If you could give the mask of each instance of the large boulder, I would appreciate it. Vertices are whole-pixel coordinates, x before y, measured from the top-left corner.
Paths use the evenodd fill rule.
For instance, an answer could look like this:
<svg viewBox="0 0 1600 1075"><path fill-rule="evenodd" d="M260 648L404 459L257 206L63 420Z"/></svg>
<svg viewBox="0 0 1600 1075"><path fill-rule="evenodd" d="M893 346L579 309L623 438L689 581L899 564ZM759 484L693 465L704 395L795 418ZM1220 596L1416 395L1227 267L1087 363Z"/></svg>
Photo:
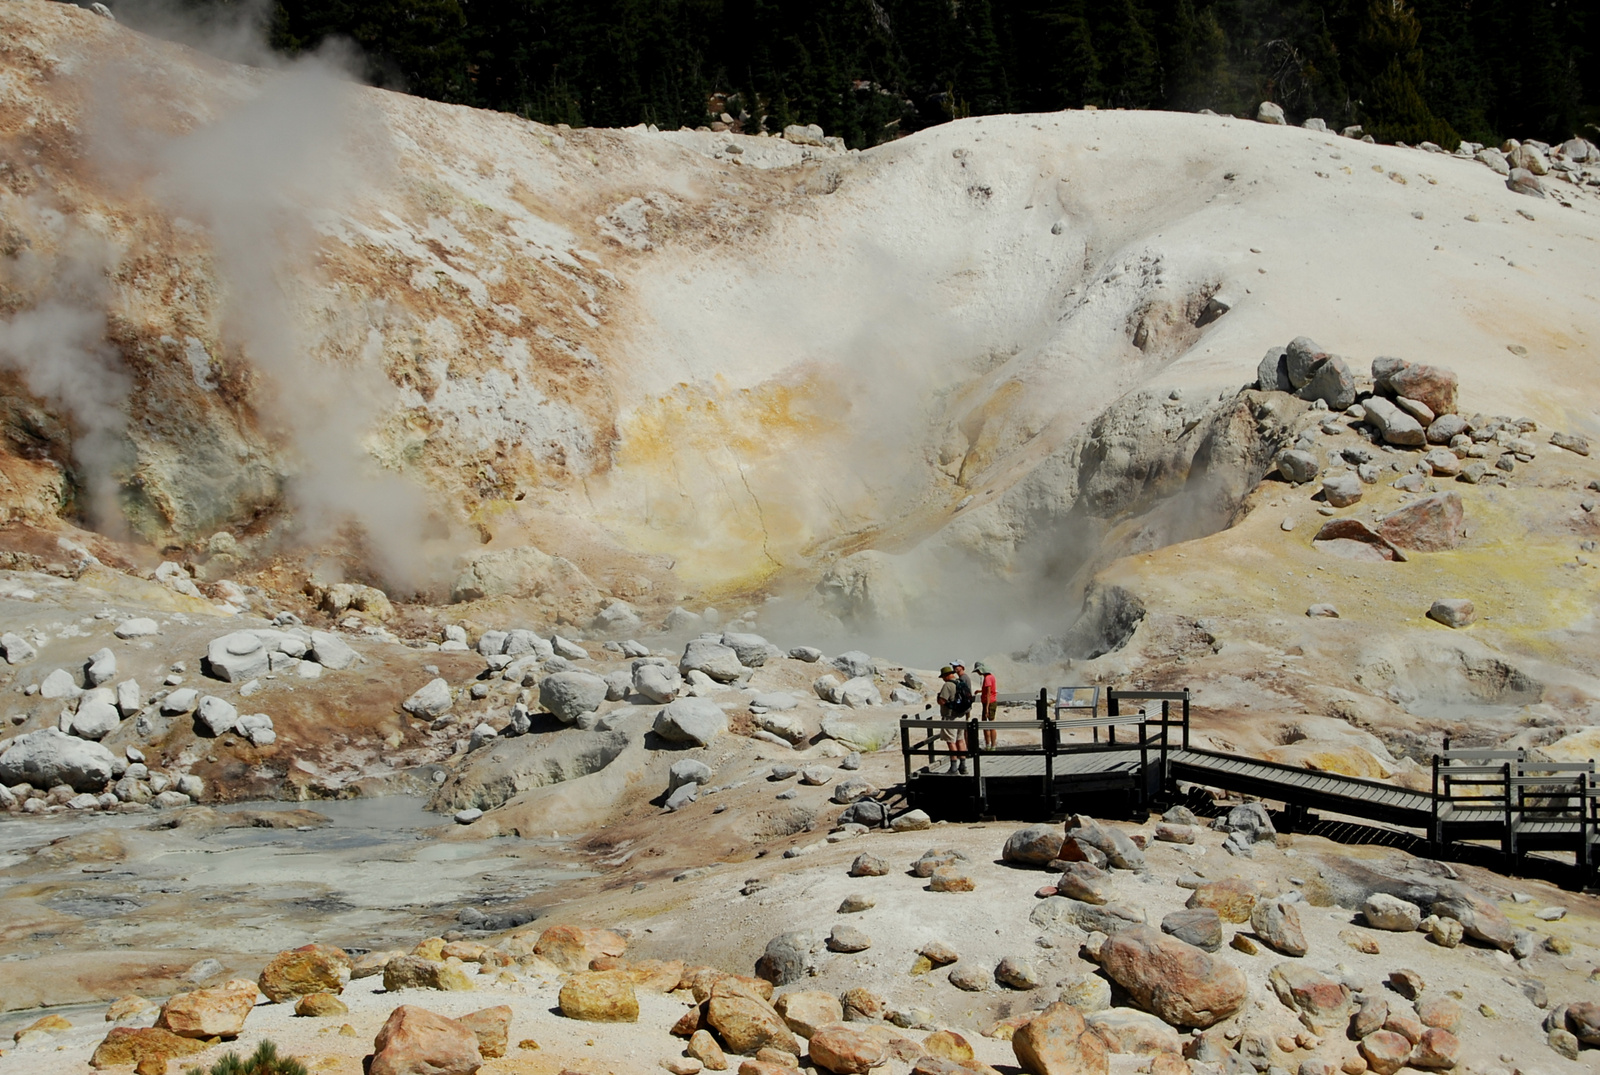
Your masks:
<svg viewBox="0 0 1600 1075"><path fill-rule="evenodd" d="M110 1030L106 1037L96 1048L89 1061L89 1065L97 1070L110 1067L131 1067L145 1063L164 1071L169 1061L204 1051L208 1047L205 1042L180 1036L166 1029L157 1027L136 1028L125 1026L117 1026Z"/></svg>
<svg viewBox="0 0 1600 1075"><path fill-rule="evenodd" d="M767 660L770 644L764 637L753 633L741 632L725 632L721 640L723 645L734 650L740 664L749 668L761 667Z"/></svg>
<svg viewBox="0 0 1600 1075"><path fill-rule="evenodd" d="M1321 1033L1344 1026L1349 1020L1352 1004L1350 989L1343 984L1301 963L1287 962L1274 967L1269 976L1270 985L1282 1003L1299 1014L1306 1026L1314 1032Z"/></svg>
<svg viewBox="0 0 1600 1075"><path fill-rule="evenodd" d="M1483 895L1463 886L1440 894L1431 907L1432 913L1441 917L1454 919L1460 922L1466 935L1484 943L1508 952L1515 946L1515 930L1505 915L1495 903Z"/></svg>
<svg viewBox="0 0 1600 1075"><path fill-rule="evenodd" d="M236 631L214 640L209 644L206 659L207 669L212 676L225 681L239 683L265 674L269 669L269 647L256 633L249 631Z"/></svg>
<svg viewBox="0 0 1600 1075"><path fill-rule="evenodd" d="M432 721L441 716L451 708L453 699L448 682L442 678L435 678L416 691L402 703L402 709L421 720Z"/></svg>
<svg viewBox="0 0 1600 1075"><path fill-rule="evenodd" d="M1103 1040L1089 1029L1082 1015L1068 1003L1056 1002L1016 1030L1012 1037L1012 1046L1018 1065L1029 1075L1107 1075L1109 1068L1107 1050Z"/></svg>
<svg viewBox="0 0 1600 1075"><path fill-rule="evenodd" d="M41 789L66 784L80 792L100 792L111 779L116 759L111 751L97 743L69 735L53 727L18 735L5 744L0 756L0 785L26 783Z"/></svg>
<svg viewBox="0 0 1600 1075"><path fill-rule="evenodd" d="M837 688L835 701L851 708L861 708L882 705L882 694L872 679L868 677L855 677L846 681Z"/></svg>
<svg viewBox="0 0 1600 1075"><path fill-rule="evenodd" d="M256 983L244 980L230 980L222 986L177 994L168 999L160 1010L156 1025L182 1037L191 1038L234 1038L242 1031L246 1018L257 1003L258 993Z"/></svg>
<svg viewBox="0 0 1600 1075"><path fill-rule="evenodd" d="M571 1019L595 1022L638 1022L639 1006L632 979L625 970L604 971L587 971L574 974L561 987L558 1000L562 1014Z"/></svg>
<svg viewBox="0 0 1600 1075"><path fill-rule="evenodd" d="M1044 866L1059 857L1064 835L1058 826L1046 824L1028 826L1014 832L1008 837L1002 851L1002 861L1032 866Z"/></svg>
<svg viewBox="0 0 1600 1075"><path fill-rule="evenodd" d="M1458 377L1455 372L1446 368L1416 363L1407 365L1387 376L1387 386L1395 395L1423 403L1435 416L1453 413L1457 410Z"/></svg>
<svg viewBox="0 0 1600 1075"><path fill-rule="evenodd" d="M849 651L834 658L829 663L847 678L870 678L875 674L875 670L872 659L869 655L861 651Z"/></svg>
<svg viewBox="0 0 1600 1075"><path fill-rule="evenodd" d="M667 665L641 662L634 668L632 682L633 690L652 702L663 704L673 702L683 688L683 679L677 670Z"/></svg>
<svg viewBox="0 0 1600 1075"><path fill-rule="evenodd" d="M597 711L607 698L608 688L605 679L592 673L579 671L565 671L546 676L539 684L539 704L565 724L572 724L585 714Z"/></svg>
<svg viewBox="0 0 1600 1075"><path fill-rule="evenodd" d="M713 680L726 683L738 680L744 671L736 650L713 639L698 638L690 641L687 645L678 665L681 674L686 676L692 671L702 672Z"/></svg>
<svg viewBox="0 0 1600 1075"><path fill-rule="evenodd" d="M1250 922L1256 934L1271 947L1284 954L1298 957L1306 954L1308 947L1295 903L1279 899L1258 901L1252 911Z"/></svg>
<svg viewBox="0 0 1600 1075"><path fill-rule="evenodd" d="M1102 947L1100 957L1103 970L1139 1006L1175 1026L1205 1029L1238 1011L1247 997L1247 984L1244 974L1234 965L1146 925L1124 930L1110 937Z"/></svg>
<svg viewBox="0 0 1600 1075"><path fill-rule="evenodd" d="M1418 928L1422 917L1420 909L1414 902L1379 892L1368 896L1361 911L1369 928L1404 933L1414 932Z"/></svg>
<svg viewBox="0 0 1600 1075"><path fill-rule="evenodd" d="M442 962L417 955L405 955L390 959L383 967L383 982L386 992L397 992L403 989L425 989L441 991L470 991L473 987L472 981L458 961L450 960Z"/></svg>
<svg viewBox="0 0 1600 1075"><path fill-rule="evenodd" d="M817 935L809 931L791 931L776 936L769 941L756 968L758 976L776 986L788 985L809 975L815 967L815 954L820 945Z"/></svg>
<svg viewBox="0 0 1600 1075"><path fill-rule="evenodd" d="M416 1006L402 1005L393 1010L375 1038L374 1054L366 1075L474 1075L482 1065L483 1058L477 1035L463 1023Z"/></svg>
<svg viewBox="0 0 1600 1075"><path fill-rule="evenodd" d="M794 1034L769 1002L737 979L729 977L716 982L706 1003L704 1020L721 1038L728 1051L742 1055L752 1055L764 1048L771 1048L797 1057L801 1050Z"/></svg>
<svg viewBox="0 0 1600 1075"><path fill-rule="evenodd" d="M1323 400L1330 410L1336 412L1346 410L1356 399L1356 386L1354 376L1345 360L1338 356L1329 356L1316 369L1312 377L1297 393L1299 398L1309 401Z"/></svg>
<svg viewBox="0 0 1600 1075"><path fill-rule="evenodd" d="M896 741L899 734L898 724L890 721L855 720L840 716L833 716L822 719L820 727L823 734L852 750L864 753L875 752Z"/></svg>
<svg viewBox="0 0 1600 1075"><path fill-rule="evenodd" d="M652 726L655 733L668 742L705 746L728 731L728 720L722 709L712 699L697 697L686 697L674 700L659 711Z"/></svg>
<svg viewBox="0 0 1600 1075"><path fill-rule="evenodd" d="M313 631L310 655L317 663L327 668L337 670L344 669L355 663L358 658L356 651L335 634L325 631Z"/></svg>
<svg viewBox="0 0 1600 1075"><path fill-rule="evenodd" d="M1458 547L1464 539L1464 509L1460 494L1451 491L1420 498L1380 518L1377 528L1378 534L1398 548L1425 551L1441 551Z"/></svg>
<svg viewBox="0 0 1600 1075"><path fill-rule="evenodd" d="M339 994L350 980L353 964L348 954L340 948L318 944L312 944L281 952L268 963L259 976L257 985L270 1002L277 1003L296 997L318 993Z"/></svg>
<svg viewBox="0 0 1600 1075"><path fill-rule="evenodd" d="M865 1075L873 1068L883 1064L888 1057L886 1043L870 1034L840 1023L818 1029L809 1040L808 1055L813 1065L822 1070L840 1075Z"/></svg>
<svg viewBox="0 0 1600 1075"><path fill-rule="evenodd" d="M531 949L532 954L539 956L568 972L589 971L594 960L604 958L620 958L626 952L627 940L614 931L602 929L588 929L558 924L543 930L538 936ZM519 940L528 934L518 934L513 939L510 950L518 955Z"/></svg>
<svg viewBox="0 0 1600 1075"><path fill-rule="evenodd" d="M774 1008L792 1030L802 1038L809 1039L822 1027L843 1021L844 1015L841 1003L833 993L819 990L803 990L783 994L775 999Z"/></svg>

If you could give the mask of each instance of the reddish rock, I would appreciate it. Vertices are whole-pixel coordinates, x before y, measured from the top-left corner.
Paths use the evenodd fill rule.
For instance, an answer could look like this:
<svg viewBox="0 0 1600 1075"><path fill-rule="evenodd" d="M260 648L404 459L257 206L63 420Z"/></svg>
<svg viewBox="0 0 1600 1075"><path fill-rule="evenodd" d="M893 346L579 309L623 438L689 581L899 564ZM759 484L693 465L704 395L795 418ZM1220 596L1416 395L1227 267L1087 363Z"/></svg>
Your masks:
<svg viewBox="0 0 1600 1075"><path fill-rule="evenodd" d="M885 1010L885 1002L879 995L860 987L855 987L844 992L840 997L845 1020L852 1022L860 1021L871 1022L882 1017ZM925 951L924 956L932 962L937 962L932 955Z"/></svg>
<svg viewBox="0 0 1600 1075"><path fill-rule="evenodd" d="M375 1038L373 1056L367 1075L474 1075L482 1065L483 1059L476 1035L460 1022L416 1006L401 1005L392 1012Z"/></svg>
<svg viewBox="0 0 1600 1075"><path fill-rule="evenodd" d="M694 1006L688 1011L675 1023L670 1032L673 1036L688 1038L700 1031L703 1025L704 1011L703 1004Z"/></svg>
<svg viewBox="0 0 1600 1075"><path fill-rule="evenodd" d="M779 996L774 1003L774 1009L798 1036L809 1039L819 1028L843 1022L844 1014L842 1003L833 994L823 991L796 991Z"/></svg>
<svg viewBox="0 0 1600 1075"><path fill-rule="evenodd" d="M156 1024L182 1037L199 1039L220 1037L233 1038L241 1032L247 1017L256 1004L259 995L256 983L243 980L231 980L222 986L174 995L163 1005Z"/></svg>
<svg viewBox="0 0 1600 1075"><path fill-rule="evenodd" d="M1414 1067L1426 1069L1452 1069L1456 1064L1460 1049L1459 1039L1447 1029L1432 1027L1425 1031L1413 1050L1409 1062Z"/></svg>
<svg viewBox="0 0 1600 1075"><path fill-rule="evenodd" d="M701 1061L707 1070L719 1071L726 1070L727 1064L724 1052L709 1031L701 1029L694 1032L686 1048L688 1056Z"/></svg>
<svg viewBox="0 0 1600 1075"><path fill-rule="evenodd" d="M1380 1029L1362 1039L1359 1046L1360 1052L1369 1069L1380 1075L1394 1075L1409 1060L1412 1045L1404 1036L1389 1030Z"/></svg>
<svg viewBox="0 0 1600 1075"><path fill-rule="evenodd" d="M1108 903L1111 894L1109 874L1089 862L1074 862L1067 864L1055 886L1055 894L1097 905Z"/></svg>
<svg viewBox="0 0 1600 1075"><path fill-rule="evenodd" d="M1377 527L1378 534L1397 548L1424 551L1442 551L1458 547L1464 539L1464 510L1460 495L1452 491L1420 498L1381 518Z"/></svg>
<svg viewBox="0 0 1600 1075"><path fill-rule="evenodd" d="M1011 1041L1018 1065L1030 1075L1109 1075L1109 1061L1105 1045L1097 1035L1089 1031L1082 1015L1070 1005L1056 1002L1014 1032Z"/></svg>
<svg viewBox="0 0 1600 1075"><path fill-rule="evenodd" d="M813 1065L836 1075L862 1075L885 1061L885 1049L882 1043L870 1036L841 1023L819 1028L809 1039L808 1053Z"/></svg>
<svg viewBox="0 0 1600 1075"><path fill-rule="evenodd" d="M1306 955L1308 947L1295 903L1281 900L1267 900L1258 903L1252 910L1250 922L1258 937L1281 953L1296 957Z"/></svg>
<svg viewBox="0 0 1600 1075"><path fill-rule="evenodd" d="M1106 974L1126 991L1137 1005L1175 1026L1206 1028L1238 1011L1247 996L1247 984L1244 974L1231 964L1149 926L1129 928L1107 939L1101 951L1101 965Z"/></svg>
<svg viewBox="0 0 1600 1075"><path fill-rule="evenodd" d="M1566 1028L1582 1042L1591 1045L1600 1045L1600 1003L1592 1001L1577 1001L1566 1006Z"/></svg>
<svg viewBox="0 0 1600 1075"><path fill-rule="evenodd" d="M580 928L562 925L548 928L542 932L533 948L533 953L570 972L590 971L592 962L599 957L621 957L626 952L626 940L611 930Z"/></svg>
<svg viewBox="0 0 1600 1075"><path fill-rule="evenodd" d="M1388 389L1396 395L1421 402L1435 415L1455 413L1457 408L1458 377L1455 372L1447 368L1418 363L1407 365L1387 378Z"/></svg>
<svg viewBox="0 0 1600 1075"><path fill-rule="evenodd" d="M1444 996L1420 999L1415 1006L1419 1020L1426 1027L1443 1029L1453 1032L1458 1028L1462 1017L1462 1008L1453 1000Z"/></svg>
<svg viewBox="0 0 1600 1075"><path fill-rule="evenodd" d="M1404 1010L1392 1010L1384 1022L1383 1029L1400 1035L1413 1045L1420 1041L1425 1028L1412 1012Z"/></svg>
<svg viewBox="0 0 1600 1075"><path fill-rule="evenodd" d="M1395 544L1360 520L1347 517L1332 519L1323 525L1313 539L1313 548L1346 559L1403 562L1408 558Z"/></svg>
<svg viewBox="0 0 1600 1075"><path fill-rule="evenodd" d="M1458 920L1467 936L1509 952L1515 945L1515 932L1505 915L1491 899L1463 886L1434 902L1431 909L1433 914Z"/></svg>
<svg viewBox="0 0 1600 1075"><path fill-rule="evenodd" d="M1302 964L1284 963L1273 968L1269 976L1269 982L1280 1001L1298 1013L1305 1024L1313 1031L1322 1032L1344 1024L1348 1018L1351 1005L1351 992L1345 985Z"/></svg>

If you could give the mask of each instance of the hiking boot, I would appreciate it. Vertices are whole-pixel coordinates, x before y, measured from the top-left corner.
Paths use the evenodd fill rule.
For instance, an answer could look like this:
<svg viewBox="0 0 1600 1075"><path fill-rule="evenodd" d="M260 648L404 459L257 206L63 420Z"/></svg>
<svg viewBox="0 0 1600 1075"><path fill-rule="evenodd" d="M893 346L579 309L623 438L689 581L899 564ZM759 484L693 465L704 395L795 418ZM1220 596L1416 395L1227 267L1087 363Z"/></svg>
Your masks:
<svg viewBox="0 0 1600 1075"><path fill-rule="evenodd" d="M964 760L960 762L958 771L960 775L967 775L967 767Z"/></svg>

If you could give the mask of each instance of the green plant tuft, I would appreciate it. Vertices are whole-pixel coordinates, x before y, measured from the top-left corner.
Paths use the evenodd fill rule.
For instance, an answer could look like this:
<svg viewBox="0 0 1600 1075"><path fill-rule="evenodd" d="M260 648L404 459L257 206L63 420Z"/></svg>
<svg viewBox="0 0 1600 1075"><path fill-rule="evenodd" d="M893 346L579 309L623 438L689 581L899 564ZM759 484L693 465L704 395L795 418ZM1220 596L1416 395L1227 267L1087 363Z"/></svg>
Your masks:
<svg viewBox="0 0 1600 1075"><path fill-rule="evenodd" d="M280 1057L276 1046L269 1040L263 1040L249 1059L242 1059L236 1054L231 1052L215 1063L208 1072L198 1067L189 1069L185 1075L308 1075L307 1067L291 1057Z"/></svg>

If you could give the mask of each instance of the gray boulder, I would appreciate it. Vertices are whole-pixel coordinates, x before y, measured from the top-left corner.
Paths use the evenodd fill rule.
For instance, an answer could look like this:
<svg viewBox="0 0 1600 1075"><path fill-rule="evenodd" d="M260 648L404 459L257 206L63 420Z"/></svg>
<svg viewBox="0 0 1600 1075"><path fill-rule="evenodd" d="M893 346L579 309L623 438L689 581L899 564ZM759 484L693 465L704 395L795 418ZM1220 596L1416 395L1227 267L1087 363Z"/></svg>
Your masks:
<svg viewBox="0 0 1600 1075"><path fill-rule="evenodd" d="M669 794L664 804L667 811L674 812L696 801L699 795L699 785L691 782L678 787Z"/></svg>
<svg viewBox="0 0 1600 1075"><path fill-rule="evenodd" d="M206 696L200 700L195 719L195 729L199 734L211 737L218 737L234 729L239 719L237 709L231 704L223 699L211 696Z"/></svg>
<svg viewBox="0 0 1600 1075"><path fill-rule="evenodd" d="M656 716L653 729L662 739L674 743L688 743L699 746L708 745L719 736L729 731L727 717L715 702L707 698L685 697L669 703Z"/></svg>
<svg viewBox="0 0 1600 1075"><path fill-rule="evenodd" d="M441 716L451 708L453 701L448 682L441 678L435 678L411 695L402 705L403 709L418 719L431 721Z"/></svg>
<svg viewBox="0 0 1600 1075"><path fill-rule="evenodd" d="M583 660L589 658L589 653L585 648L556 634L550 641L550 646L554 655L570 660Z"/></svg>
<svg viewBox="0 0 1600 1075"><path fill-rule="evenodd" d="M778 935L768 942L756 968L758 975L777 986L787 985L802 979L815 972L815 953L821 945L819 937L811 931L794 931Z"/></svg>
<svg viewBox="0 0 1600 1075"><path fill-rule="evenodd" d="M248 739L256 746L266 746L276 741L276 734L270 716L258 713L239 717L233 729L236 733Z"/></svg>
<svg viewBox="0 0 1600 1075"><path fill-rule="evenodd" d="M192 688L181 688L172 691L163 698L159 707L161 714L171 716L180 716L193 712L200 701L200 696L198 691Z"/></svg>
<svg viewBox="0 0 1600 1075"><path fill-rule="evenodd" d="M116 677L117 666L116 655L108 648L102 648L91 655L85 662L85 686L91 689L96 688Z"/></svg>
<svg viewBox="0 0 1600 1075"><path fill-rule="evenodd" d="M1310 383L1317 369L1328 357L1325 351L1312 340L1304 336L1293 339L1286 349L1286 364L1290 382L1295 390L1301 389Z"/></svg>
<svg viewBox="0 0 1600 1075"><path fill-rule="evenodd" d="M1283 452L1277 457L1277 468L1285 480L1298 485L1312 481L1317 475L1320 467L1315 456L1305 451L1291 449Z"/></svg>
<svg viewBox="0 0 1600 1075"><path fill-rule="evenodd" d="M606 685L606 701L621 701L626 699L632 684L632 673L624 669L611 672L602 677Z"/></svg>
<svg viewBox="0 0 1600 1075"><path fill-rule="evenodd" d="M680 673L686 676L692 671L699 671L716 681L726 683L739 679L743 672L738 653L732 648L714 639L696 638L687 644L678 666Z"/></svg>
<svg viewBox="0 0 1600 1075"><path fill-rule="evenodd" d="M140 686L136 680L128 679L118 684L115 690L116 705L122 716L127 717L131 716L140 709L142 698Z"/></svg>
<svg viewBox="0 0 1600 1075"><path fill-rule="evenodd" d="M1360 501L1363 494L1363 485L1358 475L1349 471L1341 471L1325 476L1323 483L1323 493L1328 504L1333 507L1340 508L1349 506Z"/></svg>
<svg viewBox="0 0 1600 1075"><path fill-rule="evenodd" d="M1002 851L1002 861L1033 866L1044 866L1059 857L1064 839L1064 833L1060 826L1051 824L1039 824L1017 830L1008 837Z"/></svg>
<svg viewBox="0 0 1600 1075"><path fill-rule="evenodd" d="M615 637L637 633L643 624L635 609L624 600L613 600L595 616L590 626L604 635Z"/></svg>
<svg viewBox="0 0 1600 1075"><path fill-rule="evenodd" d="M815 663L821 660L823 655L821 650L807 646L798 646L789 650L788 657L807 663Z"/></svg>
<svg viewBox="0 0 1600 1075"><path fill-rule="evenodd" d="M1274 347L1268 349L1258 366L1257 388L1263 391L1271 391L1292 392L1294 387L1290 381L1287 366L1287 349L1283 347Z"/></svg>
<svg viewBox="0 0 1600 1075"><path fill-rule="evenodd" d="M608 682L598 675L580 671L565 671L546 676L539 684L539 704L564 723L571 724L585 714L597 711L607 698Z"/></svg>
<svg viewBox="0 0 1600 1075"><path fill-rule="evenodd" d="M19 635L11 632L0 634L0 655L11 665L17 665L33 659L37 652L33 645Z"/></svg>
<svg viewBox="0 0 1600 1075"><path fill-rule="evenodd" d="M335 670L341 670L355 663L358 657L357 652L334 633L323 631L313 631L311 635L311 646L309 652L311 658L324 667Z"/></svg>
<svg viewBox="0 0 1600 1075"><path fill-rule="evenodd" d="M860 651L850 651L834 658L830 664L848 679L865 677L869 678L874 675L875 670L870 655Z"/></svg>
<svg viewBox="0 0 1600 1075"><path fill-rule="evenodd" d="M1402 410L1394 403L1381 396L1372 396L1363 402L1367 422L1375 428L1386 443L1402 446L1422 446L1426 441L1426 432L1416 418Z"/></svg>
<svg viewBox="0 0 1600 1075"><path fill-rule="evenodd" d="M521 629L513 629L507 633L507 637L501 652L505 655L513 658L528 655L532 655L540 661L547 660L556 654L552 644L531 630Z"/></svg>
<svg viewBox="0 0 1600 1075"><path fill-rule="evenodd" d="M751 633L727 632L722 635L722 644L734 650L741 665L752 668L764 665L767 659L769 648L768 640L759 635Z"/></svg>
<svg viewBox="0 0 1600 1075"><path fill-rule="evenodd" d="M502 655L509 635L506 631L490 630L482 633L476 648L479 654L484 657Z"/></svg>
<svg viewBox="0 0 1600 1075"><path fill-rule="evenodd" d="M206 657L207 669L212 676L225 681L238 683L263 675L269 671L269 648L255 632L237 631L214 640L209 644Z"/></svg>
<svg viewBox="0 0 1600 1075"><path fill-rule="evenodd" d="M1316 369L1309 382L1297 392L1298 397L1308 401L1323 400L1331 411L1343 411L1356 400L1356 388L1354 376L1347 363L1340 356L1328 356Z"/></svg>
<svg viewBox="0 0 1600 1075"><path fill-rule="evenodd" d="M1238 833L1249 843L1275 841L1277 833L1264 806L1258 802L1249 802L1234 807L1225 815L1216 819L1212 825L1213 829L1227 833Z"/></svg>
<svg viewBox="0 0 1600 1075"><path fill-rule="evenodd" d="M652 702L663 704L673 701L683 688L683 680L676 669L666 665L651 663L640 663L634 668L632 684L635 691Z"/></svg>
<svg viewBox="0 0 1600 1075"><path fill-rule="evenodd" d="M54 727L17 736L8 742L0 756L0 784L11 785L26 783L38 788L48 788L65 783L80 792L100 792L111 779L116 759L112 752L98 743L68 735Z"/></svg>
<svg viewBox="0 0 1600 1075"><path fill-rule="evenodd" d="M1374 929L1407 933L1416 931L1422 919L1421 911L1417 904L1380 891L1368 897L1363 905L1362 912L1368 926Z"/></svg>
<svg viewBox="0 0 1600 1075"><path fill-rule="evenodd" d="M837 690L835 700L851 708L861 708L882 705L882 695L872 680L866 677L857 677L846 681Z"/></svg>
<svg viewBox="0 0 1600 1075"><path fill-rule="evenodd" d="M39 694L42 699L55 700L78 697L82 692L72 676L63 669L57 668L50 673L41 681Z"/></svg>
<svg viewBox="0 0 1600 1075"><path fill-rule="evenodd" d="M669 770L668 792L672 792L687 784L705 785L713 779L713 770L702 761L691 759L684 759L673 763Z"/></svg>
<svg viewBox="0 0 1600 1075"><path fill-rule="evenodd" d="M100 740L120 726L121 715L113 701L104 697L105 691L96 690L91 692L82 699L70 723L70 734L82 739Z"/></svg>
<svg viewBox="0 0 1600 1075"><path fill-rule="evenodd" d="M1256 118L1258 122L1274 125L1286 125L1285 114L1281 106L1269 101L1264 101L1259 106Z"/></svg>
<svg viewBox="0 0 1600 1075"><path fill-rule="evenodd" d="M767 692L758 694L751 698L750 705L752 709L760 709L770 711L782 711L792 709L798 705L798 701L793 695L783 692Z"/></svg>

